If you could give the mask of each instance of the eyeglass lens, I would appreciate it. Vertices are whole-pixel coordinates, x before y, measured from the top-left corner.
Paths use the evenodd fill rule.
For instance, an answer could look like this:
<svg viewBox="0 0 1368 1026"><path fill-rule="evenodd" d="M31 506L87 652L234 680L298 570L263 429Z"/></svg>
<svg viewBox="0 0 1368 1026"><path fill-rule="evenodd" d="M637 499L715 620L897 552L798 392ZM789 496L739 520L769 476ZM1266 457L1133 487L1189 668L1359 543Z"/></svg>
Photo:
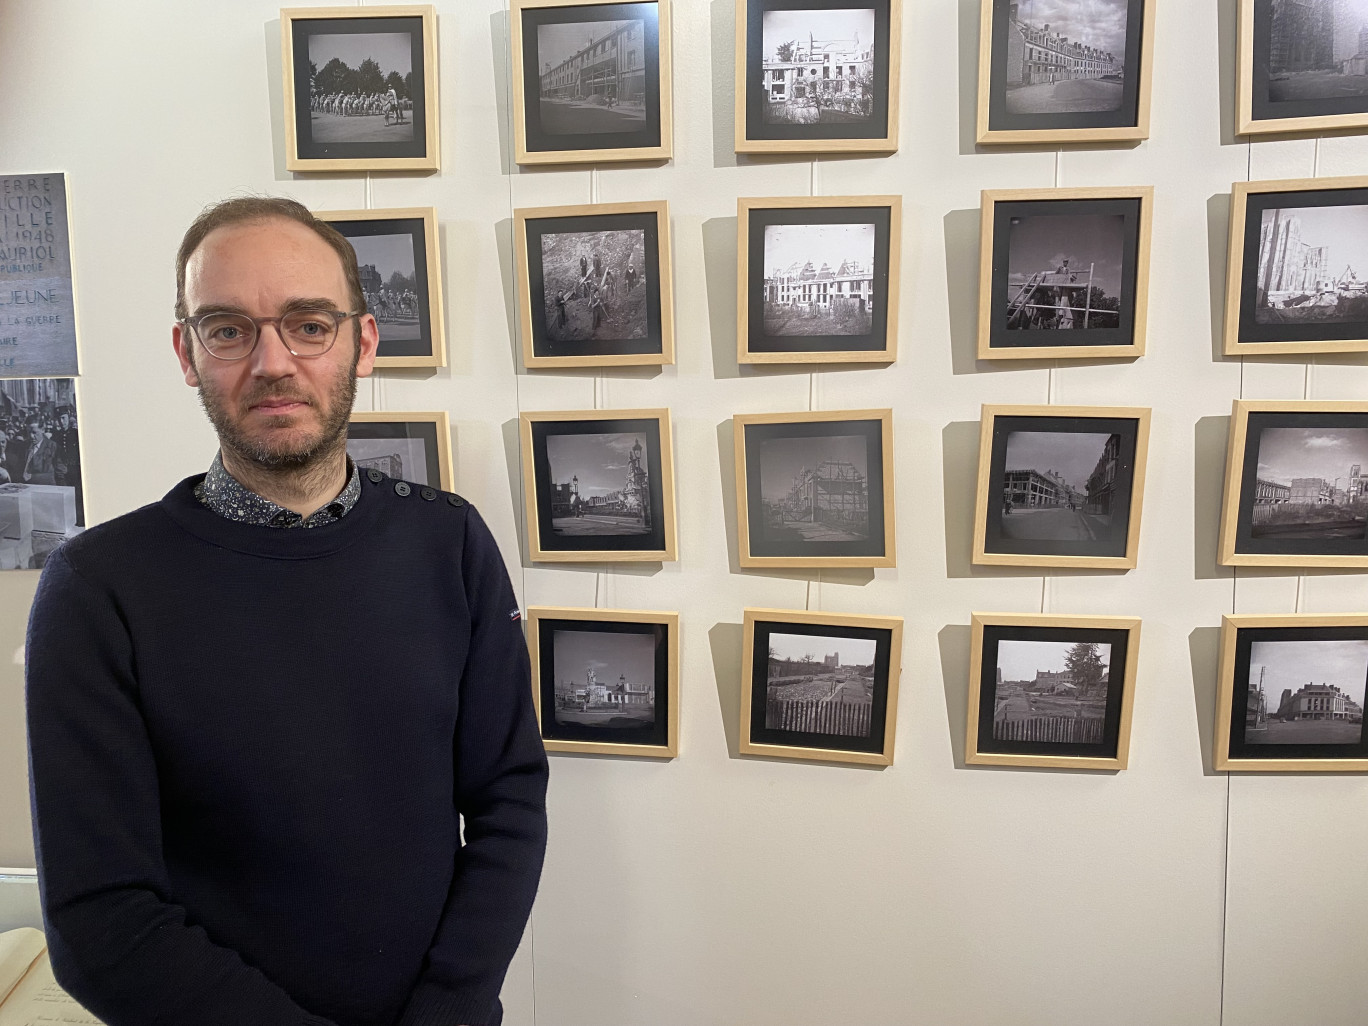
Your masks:
<svg viewBox="0 0 1368 1026"><path fill-rule="evenodd" d="M247 315L226 312L206 315L198 321L197 332L202 343L213 355L227 359L242 358L254 348L258 332L257 323ZM320 355L331 347L338 331L338 320L332 312L300 310L285 314L277 320L280 334L293 353L303 356Z"/></svg>

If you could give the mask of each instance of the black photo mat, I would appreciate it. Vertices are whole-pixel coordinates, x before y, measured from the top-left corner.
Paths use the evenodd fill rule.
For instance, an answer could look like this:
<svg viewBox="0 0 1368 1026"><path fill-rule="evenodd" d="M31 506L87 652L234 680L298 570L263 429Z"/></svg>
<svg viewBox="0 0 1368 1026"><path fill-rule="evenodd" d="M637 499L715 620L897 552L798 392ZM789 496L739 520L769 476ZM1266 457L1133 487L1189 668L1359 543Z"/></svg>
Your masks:
<svg viewBox="0 0 1368 1026"><path fill-rule="evenodd" d="M1121 104L1116 110L1040 113L1009 113L1006 104L1006 80L1008 52L1009 9L1018 4L1019 0L993 0L989 89L989 131L1044 130L1048 131L1120 128L1136 128L1139 123L1139 72L1141 68L1145 0L1128 0Z"/></svg>
<svg viewBox="0 0 1368 1026"><path fill-rule="evenodd" d="M750 744L812 748L836 751L883 753L887 719L892 632L888 629L758 620L754 623L754 642L751 658ZM875 642L874 677L869 732L865 737L770 728L765 727L768 692L768 664L771 634L784 634L834 639L845 638Z"/></svg>
<svg viewBox="0 0 1368 1026"><path fill-rule="evenodd" d="M411 240L416 287L419 339L381 339L377 349L376 357L431 357L435 351L431 319L431 297L427 261L426 228L423 218L395 218L379 220L331 220L327 222L349 240L370 236L407 235Z"/></svg>
<svg viewBox="0 0 1368 1026"><path fill-rule="evenodd" d="M543 618L539 620L538 634L539 650L539 679L537 683L540 701L541 733L545 740L661 746L668 746L670 709L669 702L669 625L662 623ZM652 637L654 645L654 717L651 725L643 727L594 727L588 725L556 722L555 674L556 636L557 631L571 631L607 635L642 635Z"/></svg>
<svg viewBox="0 0 1368 1026"><path fill-rule="evenodd" d="M1130 635L1128 630L1108 628L1040 627L985 624L983 628L982 663L979 668L978 753L989 754L1115 759L1118 755L1120 726ZM1107 674L1107 691L1101 742L1092 743L995 739L993 735L997 697L998 646L1001 641L1028 641L1072 644L1087 643L1111 645Z"/></svg>
<svg viewBox="0 0 1368 1026"><path fill-rule="evenodd" d="M994 420L985 523L985 552L992 553L1122 558L1126 556L1136 465L1139 423L1135 418L1101 418L1014 416L996 416ZM1021 512L1005 513L1004 488L1008 442L1011 435L1018 432L1043 433L1113 434L1120 435L1117 472L1114 481L1109 528L1106 534L1089 540L1070 540L1009 538L1004 536L1003 516L1024 516Z"/></svg>
<svg viewBox="0 0 1368 1026"><path fill-rule="evenodd" d="M589 421L535 421L531 425L533 467L538 536L541 550L545 552L607 551L662 551L666 548L664 494L662 479L660 421L653 419L605 419ZM643 533L627 535L605 534L561 535L554 530L552 511L553 482L547 445L549 436L635 433L639 437L644 451L652 516L651 528Z"/></svg>
<svg viewBox="0 0 1368 1026"><path fill-rule="evenodd" d="M999 201L993 205L993 234L989 346L994 349L1034 348L1072 346L1127 346L1135 344L1135 322L1141 206L1139 198ZM1034 329L1008 329L1007 322L1010 282L1010 252L1013 218L1091 216L1123 216L1119 321L1116 328Z"/></svg>
<svg viewBox="0 0 1368 1026"><path fill-rule="evenodd" d="M1247 423L1244 450L1239 456L1242 471L1235 538L1235 554L1247 555L1318 556L1368 556L1368 524L1359 531L1364 537L1318 538L1257 537L1253 533L1253 516L1258 480L1259 452L1263 431L1274 428L1327 429L1368 429L1368 413L1298 412L1249 412Z"/></svg>
<svg viewBox="0 0 1368 1026"><path fill-rule="evenodd" d="M427 158L425 74L423 19L419 16L299 19L293 22L294 110L298 154L301 159L352 159ZM314 35L373 35L383 33L407 33L411 42L412 109L405 114L413 120L412 140L391 142L318 142L313 139L309 42Z"/></svg>
<svg viewBox="0 0 1368 1026"><path fill-rule="evenodd" d="M539 218L529 218L526 223L526 239L528 258L528 279L531 307L533 355L537 357L558 357L660 354L663 348L659 218L654 212ZM644 273L647 321L645 338L572 340L550 339L546 319L546 291L542 241L544 235L584 233L637 230L644 232ZM627 284L619 279L617 286L622 296L626 296Z"/></svg>
<svg viewBox="0 0 1368 1026"><path fill-rule="evenodd" d="M1339 115L1368 113L1368 93L1318 98L1275 100L1271 98L1270 87L1274 77L1270 70L1273 0L1255 0L1253 10L1251 76L1251 121L1260 121L1290 118L1312 118Z"/></svg>
<svg viewBox="0 0 1368 1026"><path fill-rule="evenodd" d="M436 424L430 421L353 421L348 424L347 440L417 440L422 442L427 485L440 489L443 476L441 470L440 451Z"/></svg>
<svg viewBox="0 0 1368 1026"><path fill-rule="evenodd" d="M736 0L747 4L745 96L745 137L752 140L803 140L884 139L889 136L890 57L890 31L891 17L889 0ZM767 124L764 116L765 96L763 78L763 24L765 12L774 11L822 11L874 9L875 21L873 48L873 102L871 116L867 123Z"/></svg>
<svg viewBox="0 0 1368 1026"><path fill-rule="evenodd" d="M1362 733L1357 743L1251 743L1248 736L1247 711L1251 681L1252 647L1255 642L1324 641L1355 641L1368 640L1368 629L1361 626L1325 627L1251 627L1237 628L1230 713L1229 758L1254 760L1315 759L1368 759L1368 730ZM1270 703L1276 696L1268 695Z"/></svg>
<svg viewBox="0 0 1368 1026"><path fill-rule="evenodd" d="M610 149L646 149L660 147L662 138L659 37L659 5L655 1L626 4L587 4L567 7L525 8L521 11L525 148L532 153ZM542 64L538 48L538 28L543 25L609 22L639 20L643 22L643 48L645 115L643 127L635 131L613 132L552 132L543 125L540 108Z"/></svg>
<svg viewBox="0 0 1368 1026"><path fill-rule="evenodd" d="M881 557L886 555L884 504L886 483L883 479L883 422L879 420L853 420L849 421L816 421L804 423L760 423L744 425L747 518L750 556L760 558L838 558ZM791 542L772 537L768 526L762 488L764 442L769 440L810 438L818 440L838 436L856 436L864 438L866 457L866 497L868 513L868 537L862 541L811 541Z"/></svg>
<svg viewBox="0 0 1368 1026"><path fill-rule="evenodd" d="M1322 321L1299 324L1284 322L1259 324L1257 319L1261 238L1263 215L1270 210L1292 211L1328 207L1355 206L1368 207L1368 188L1252 193L1247 195L1240 283L1239 323L1237 341L1241 343L1282 342L1314 342L1368 338L1368 321ZM1340 268L1333 265L1329 268L1332 274L1340 273ZM1364 239L1364 247L1368 250L1368 239Z"/></svg>
<svg viewBox="0 0 1368 1026"><path fill-rule="evenodd" d="M753 208L749 211L747 267L748 322L746 348L753 353L876 352L888 349L888 322L890 247L892 212L888 206L854 207L841 206L816 208ZM789 225L836 225L840 224L874 224L875 234L870 332L860 335L771 335L766 333L764 322L765 307L764 286L768 269L765 263L765 229L770 226Z"/></svg>

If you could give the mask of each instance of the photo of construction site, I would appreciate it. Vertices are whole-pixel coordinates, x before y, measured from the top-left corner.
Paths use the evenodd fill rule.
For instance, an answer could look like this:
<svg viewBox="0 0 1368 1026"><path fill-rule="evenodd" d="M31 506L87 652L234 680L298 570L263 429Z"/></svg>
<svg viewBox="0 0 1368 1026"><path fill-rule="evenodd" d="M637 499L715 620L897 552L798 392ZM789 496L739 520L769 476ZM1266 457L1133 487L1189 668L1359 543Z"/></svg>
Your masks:
<svg viewBox="0 0 1368 1026"><path fill-rule="evenodd" d="M1119 433L1035 431L1011 431L1007 436L1001 490L1000 535L1003 539L1092 543L1109 542L1116 536L1117 523L1124 524L1128 510L1121 498L1130 492L1128 487L1118 496L1122 439Z"/></svg>
<svg viewBox="0 0 1368 1026"><path fill-rule="evenodd" d="M1322 323L1368 322L1368 258L1368 203L1331 206L1287 206L1263 210L1257 223L1251 217L1246 232L1258 231L1258 254L1254 279L1254 318L1257 324L1312 325Z"/></svg>
<svg viewBox="0 0 1368 1026"><path fill-rule="evenodd" d="M763 328L767 336L860 336L872 331L874 294L876 227L875 223L770 224L764 230Z"/></svg>
<svg viewBox="0 0 1368 1026"><path fill-rule="evenodd" d="M1256 39L1267 39L1268 48L1265 54L1269 101L1278 102L1368 97L1368 0L1255 0Z"/></svg>
<svg viewBox="0 0 1368 1026"><path fill-rule="evenodd" d="M1010 216L1004 323L1008 331L1117 329L1120 325L1126 229L1126 217L1121 214L1078 213Z"/></svg>
<svg viewBox="0 0 1368 1026"><path fill-rule="evenodd" d="M759 450L762 540L755 538L756 517L752 516L752 542L763 541L769 547L799 554L807 544L865 542L870 539L869 470L868 440L862 435L823 435L815 436L767 438L760 443Z"/></svg>
<svg viewBox="0 0 1368 1026"><path fill-rule="evenodd" d="M1368 684L1368 640L1325 640L1254 640L1250 645L1249 675L1244 689L1244 744L1249 745L1357 745L1362 741L1365 689Z"/></svg>
<svg viewBox="0 0 1368 1026"><path fill-rule="evenodd" d="M542 308L547 339L558 342L598 340L645 339L648 329L648 307L645 271L645 231L640 229L541 234Z"/></svg>
<svg viewBox="0 0 1368 1026"><path fill-rule="evenodd" d="M765 683L765 706L764 725L766 729L866 738L871 736L877 642L870 639L835 636L786 634L776 631L769 633Z"/></svg>
<svg viewBox="0 0 1368 1026"><path fill-rule="evenodd" d="M1361 541L1368 537L1368 428L1328 427L1264 427L1257 435L1257 474L1251 483L1248 470L1242 486L1242 511L1247 510L1250 537L1267 541L1324 540Z"/></svg>
<svg viewBox="0 0 1368 1026"><path fill-rule="evenodd" d="M600 728L611 731L649 728L656 723L656 639L654 634L605 630L556 630L552 633L554 685L554 721L557 726Z"/></svg>
<svg viewBox="0 0 1368 1026"><path fill-rule="evenodd" d="M997 644L996 683L993 695L992 738L996 741L1071 744L1097 744L1104 740L1111 678L1112 644L1093 642L1000 639Z"/></svg>
<svg viewBox="0 0 1368 1026"><path fill-rule="evenodd" d="M826 10L768 10L763 13L761 82L765 122L773 124L821 124L868 123L874 108L875 10L857 8Z"/></svg>

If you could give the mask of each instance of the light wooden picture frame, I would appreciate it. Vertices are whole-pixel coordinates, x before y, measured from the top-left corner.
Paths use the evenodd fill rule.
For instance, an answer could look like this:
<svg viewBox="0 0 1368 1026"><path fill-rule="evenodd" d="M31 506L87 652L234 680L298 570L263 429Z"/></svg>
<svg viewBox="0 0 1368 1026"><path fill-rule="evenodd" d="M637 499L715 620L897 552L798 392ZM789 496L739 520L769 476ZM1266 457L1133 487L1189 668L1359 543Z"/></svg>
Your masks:
<svg viewBox="0 0 1368 1026"><path fill-rule="evenodd" d="M440 168L437 38L437 17L432 5L398 5L394 6L287 8L280 11L286 158L286 170L300 172L359 171L434 171ZM363 65L366 61L378 67L378 72Z"/></svg>
<svg viewBox="0 0 1368 1026"><path fill-rule="evenodd" d="M676 523L672 436L669 409L526 412L520 415L520 435L529 554L534 562L663 562L676 560Z"/></svg>
<svg viewBox="0 0 1368 1026"><path fill-rule="evenodd" d="M899 82L901 42L901 0L824 0L819 9L785 0L736 0L735 150L739 153L892 153L898 149Z"/></svg>
<svg viewBox="0 0 1368 1026"><path fill-rule="evenodd" d="M1094 770L1125 770L1128 763L1141 619L1122 616L991 613L972 613L965 758L967 764Z"/></svg>
<svg viewBox="0 0 1368 1026"><path fill-rule="evenodd" d="M901 196L746 198L738 199L738 362L743 364L890 363L896 359L900 279L902 197Z"/></svg>
<svg viewBox="0 0 1368 1026"><path fill-rule="evenodd" d="M977 122L977 142L981 145L1137 142L1149 137L1156 0L1077 0L1063 5L1055 4L1047 18L1034 19L1031 0L981 0Z"/></svg>
<svg viewBox="0 0 1368 1026"><path fill-rule="evenodd" d="M978 359L1136 358L1145 354L1154 195L1153 186L1052 189L984 190L981 197Z"/></svg>
<svg viewBox="0 0 1368 1026"><path fill-rule="evenodd" d="M1217 689L1213 769L1223 772L1368 772L1368 741L1363 728L1364 693L1368 675L1368 615L1362 614L1223 615Z"/></svg>
<svg viewBox="0 0 1368 1026"><path fill-rule="evenodd" d="M524 365L530 368L663 365L675 363L673 272L669 210L666 200L529 208L514 210L514 237L517 265L517 293Z"/></svg>
<svg viewBox="0 0 1368 1026"><path fill-rule="evenodd" d="M369 311L379 323L380 339L375 362L376 368L443 367L447 363L440 237L435 207L363 209L314 212L337 230L353 245Z"/></svg>
<svg viewBox="0 0 1368 1026"><path fill-rule="evenodd" d="M741 567L891 567L896 565L893 434L891 408L844 411L737 415L733 419L738 521L738 556Z"/></svg>
<svg viewBox="0 0 1368 1026"><path fill-rule="evenodd" d="M1151 414L1149 408L995 405L982 407L972 562L981 565L1044 566L1128 570L1137 565Z"/></svg>
<svg viewBox="0 0 1368 1026"><path fill-rule="evenodd" d="M1368 63L1363 53L1337 58L1335 42L1344 29L1315 9L1309 12L1313 24L1296 49L1277 45L1280 32L1274 25L1272 0L1238 0L1236 119L1236 134L1248 136L1275 133L1313 133L1368 128ZM1360 16L1349 29L1354 39L1368 17L1359 0L1353 0ZM1294 54L1293 59L1275 58L1278 52Z"/></svg>
<svg viewBox="0 0 1368 1026"><path fill-rule="evenodd" d="M671 0L510 0L515 161L520 165L669 160L672 156Z"/></svg>
<svg viewBox="0 0 1368 1026"><path fill-rule="evenodd" d="M1368 408L1368 402L1332 401L1283 402L1235 400L1232 411L1218 554L1223 565L1368 568Z"/></svg>
<svg viewBox="0 0 1368 1026"><path fill-rule="evenodd" d="M750 608L744 611L739 753L782 758L880 766L893 765L903 625L901 617Z"/></svg>
<svg viewBox="0 0 1368 1026"><path fill-rule="evenodd" d="M531 660L534 703L546 751L631 756L669 759L679 755L680 642L678 613L567 607L529 607L527 611L527 639Z"/></svg>
<svg viewBox="0 0 1368 1026"><path fill-rule="evenodd" d="M454 487L450 421L448 411L353 411L349 419L347 447L348 454L363 473L372 470L409 483L450 492Z"/></svg>
<svg viewBox="0 0 1368 1026"><path fill-rule="evenodd" d="M1368 278L1359 279L1353 268L1368 268L1368 176L1233 183L1232 189L1227 276L1224 354L1239 355L1368 351Z"/></svg>

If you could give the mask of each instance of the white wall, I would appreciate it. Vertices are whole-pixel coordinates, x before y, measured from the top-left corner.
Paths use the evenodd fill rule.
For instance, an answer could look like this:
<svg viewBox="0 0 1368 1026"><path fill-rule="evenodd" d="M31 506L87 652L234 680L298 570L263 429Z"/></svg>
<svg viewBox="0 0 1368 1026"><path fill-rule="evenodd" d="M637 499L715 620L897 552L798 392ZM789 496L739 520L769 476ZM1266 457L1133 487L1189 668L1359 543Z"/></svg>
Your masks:
<svg viewBox="0 0 1368 1026"><path fill-rule="evenodd" d="M905 0L900 152L890 158L739 160L732 152L733 0L675 0L675 159L666 166L526 171L512 166L504 0L440 0L441 174L289 175L283 169L278 9L262 0L9 0L0 6L0 57L5 93L0 172L68 172L83 353L81 393L89 511L98 522L152 500L211 460L214 440L169 351L173 253L181 232L202 205L241 190L289 194L316 208L435 205L442 227L451 365L438 373L384 373L362 392L361 406L451 411L458 487L490 520L524 603L680 610L683 633L682 756L669 763L554 755L549 858L531 928L505 987L509 1026L804 1026L821 1023L1056 1026L1348 1026L1365 1021L1365 777L1226 777L1209 771L1218 624L1222 612L1353 611L1368 607L1364 574L1231 571L1214 562L1226 426L1232 398L1363 398L1368 375L1361 357L1235 361L1218 356L1229 184L1238 179L1362 173L1368 138L1349 136L1237 144L1232 136L1234 2L1160 5L1157 22L1153 139L1134 148L976 151L972 139L978 0ZM1156 185L1149 355L1137 361L1012 367L974 360L979 189L1059 185ZM739 369L734 358L736 197L901 192L906 199L900 360L884 370ZM1155 411L1139 569L1124 575L973 568L968 559L980 403L1151 405ZM515 353L510 217L515 206L664 197L673 210L679 363L664 370L527 374ZM970 611L1133 613L1144 618L1130 770L1113 775L963 766ZM899 568L812 576L737 568L729 417L735 412L809 409L892 406L895 411ZM514 427L519 410L667 405L674 413L681 537L678 563L606 572L525 564ZM736 757L742 609L748 605L901 614L907 621L895 766L881 771ZM19 670L7 657L20 642L35 575L11 571L0 587L0 865L30 865Z"/></svg>

